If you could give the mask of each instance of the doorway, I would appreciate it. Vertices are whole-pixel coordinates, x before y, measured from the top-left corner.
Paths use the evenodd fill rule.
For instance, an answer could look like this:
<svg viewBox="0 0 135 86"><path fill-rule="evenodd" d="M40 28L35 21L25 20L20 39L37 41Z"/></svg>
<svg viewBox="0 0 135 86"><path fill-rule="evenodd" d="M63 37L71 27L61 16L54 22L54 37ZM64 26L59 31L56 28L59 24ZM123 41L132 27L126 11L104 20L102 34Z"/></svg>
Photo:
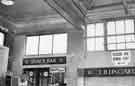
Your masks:
<svg viewBox="0 0 135 86"><path fill-rule="evenodd" d="M49 68L28 68L24 69L24 71L28 76L28 86L48 86L49 78Z"/></svg>

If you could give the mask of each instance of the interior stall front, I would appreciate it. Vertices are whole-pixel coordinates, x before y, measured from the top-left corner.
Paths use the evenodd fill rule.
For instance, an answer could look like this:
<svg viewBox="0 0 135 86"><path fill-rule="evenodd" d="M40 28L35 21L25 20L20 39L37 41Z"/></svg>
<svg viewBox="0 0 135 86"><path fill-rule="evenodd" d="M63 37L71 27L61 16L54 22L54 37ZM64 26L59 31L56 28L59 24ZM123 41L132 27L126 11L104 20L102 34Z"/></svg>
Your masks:
<svg viewBox="0 0 135 86"><path fill-rule="evenodd" d="M64 86L66 85L64 81L66 70L66 56L62 56L58 57L53 57L37 58L24 58L23 63L23 75L25 75L26 76L27 86Z"/></svg>

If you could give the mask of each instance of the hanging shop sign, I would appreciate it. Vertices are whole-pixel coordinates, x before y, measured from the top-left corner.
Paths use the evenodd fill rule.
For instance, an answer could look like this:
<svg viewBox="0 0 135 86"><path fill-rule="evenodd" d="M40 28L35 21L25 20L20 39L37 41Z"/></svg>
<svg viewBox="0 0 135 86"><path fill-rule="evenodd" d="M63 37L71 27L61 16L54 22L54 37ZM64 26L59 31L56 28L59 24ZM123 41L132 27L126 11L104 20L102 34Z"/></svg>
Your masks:
<svg viewBox="0 0 135 86"><path fill-rule="evenodd" d="M129 64L131 60L131 55L130 51L115 51L111 53L112 57L112 61L113 65L118 66L122 66L129 65Z"/></svg>
<svg viewBox="0 0 135 86"><path fill-rule="evenodd" d="M54 68L50 68L50 72L54 73L55 72L65 72L65 67L56 67Z"/></svg>
<svg viewBox="0 0 135 86"><path fill-rule="evenodd" d="M90 77L104 77L107 76L105 77L114 76L135 76L135 67L110 67L112 68L108 67L110 68L90 68L82 69L78 69L78 74L79 76Z"/></svg>
<svg viewBox="0 0 135 86"><path fill-rule="evenodd" d="M64 57L54 57L40 58L24 58L23 61L23 65L36 65L49 64L66 64L66 56L62 56Z"/></svg>

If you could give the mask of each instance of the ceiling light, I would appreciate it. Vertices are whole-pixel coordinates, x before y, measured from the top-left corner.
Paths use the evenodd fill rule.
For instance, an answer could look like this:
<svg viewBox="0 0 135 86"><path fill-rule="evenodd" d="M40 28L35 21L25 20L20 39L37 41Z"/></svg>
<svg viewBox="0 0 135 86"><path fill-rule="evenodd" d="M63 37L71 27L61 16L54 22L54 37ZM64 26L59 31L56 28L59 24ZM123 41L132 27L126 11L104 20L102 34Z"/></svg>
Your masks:
<svg viewBox="0 0 135 86"><path fill-rule="evenodd" d="M14 5L15 3L15 1L13 0L1 0L1 3L8 6L10 5Z"/></svg>

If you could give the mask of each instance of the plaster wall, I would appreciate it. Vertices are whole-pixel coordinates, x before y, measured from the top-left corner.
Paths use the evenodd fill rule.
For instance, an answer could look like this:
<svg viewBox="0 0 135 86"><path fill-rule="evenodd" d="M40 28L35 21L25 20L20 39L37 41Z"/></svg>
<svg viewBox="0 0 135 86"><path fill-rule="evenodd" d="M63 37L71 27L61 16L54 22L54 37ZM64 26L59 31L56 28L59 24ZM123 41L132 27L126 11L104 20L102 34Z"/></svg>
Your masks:
<svg viewBox="0 0 135 86"><path fill-rule="evenodd" d="M83 80L83 84L77 85L80 86L134 86L135 84L135 76L125 76L123 77L79 77L81 81L82 80ZM83 59L82 62L80 62L79 68L95 68L110 67L115 67L117 66L113 65L112 61L111 52L104 52L101 51L97 52L88 52L87 57L88 58ZM133 49L131 52L131 60L128 66L127 64L125 67L130 66L135 66L135 60L134 55L135 57L135 52ZM78 82L80 82L79 80ZM81 79L82 78L84 79Z"/></svg>
<svg viewBox="0 0 135 86"><path fill-rule="evenodd" d="M5 82L4 84L5 80L5 76L7 71L7 67L8 63L7 65L8 61L9 49L9 48L1 46L0 47L0 86L5 86Z"/></svg>

